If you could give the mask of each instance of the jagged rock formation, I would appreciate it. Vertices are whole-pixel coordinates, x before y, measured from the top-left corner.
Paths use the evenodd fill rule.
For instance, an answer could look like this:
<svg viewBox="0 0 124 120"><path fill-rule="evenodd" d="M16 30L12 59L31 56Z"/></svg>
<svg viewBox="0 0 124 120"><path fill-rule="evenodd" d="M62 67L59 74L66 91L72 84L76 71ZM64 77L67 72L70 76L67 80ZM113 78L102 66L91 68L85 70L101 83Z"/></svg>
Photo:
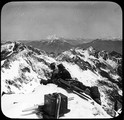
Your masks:
<svg viewBox="0 0 124 120"><path fill-rule="evenodd" d="M40 84L40 80L43 79L47 79L47 77L49 77L50 70L49 65L50 63L56 61L53 59L48 57L44 50L42 51L35 48L33 48L30 46L28 46L28 47L20 43L16 42L14 43L10 43L3 46L2 45L2 50L1 54L2 58L1 65L1 74L2 78L1 80L3 84L2 87L2 91L0 92L11 93L20 93L31 92L31 88L33 92L33 90L36 86ZM6 49L6 47L10 48L10 46L12 46L14 47L10 49ZM4 51L6 52L3 52Z"/></svg>
<svg viewBox="0 0 124 120"><path fill-rule="evenodd" d="M56 58L58 61L62 61L66 63L66 64L69 63L72 65L76 65L82 70L81 75L82 73L82 76L77 76L77 80L78 79L88 86L92 86L97 85L99 88L101 94L102 104L109 114L114 115L114 109L115 101L122 103L122 93L121 95L122 89L122 85L121 70L122 70L120 66L121 66L122 56L121 58L120 54L116 55L112 55L112 53L108 53L107 51L96 51L94 48L90 47L86 49L76 48L64 52ZM93 78L92 79L91 73L96 76ZM68 68L72 74L73 77L73 75L72 70ZM87 76L83 75L83 73L85 73L85 75L87 71L87 75ZM89 80L89 76L88 78L89 75L91 79ZM110 111L110 107L111 105L111 109ZM91 81L90 82L86 82L89 81ZM119 72L117 71L120 70ZM105 103L103 102L106 101ZM76 72L76 69L75 70ZM105 105L106 104L108 105Z"/></svg>
<svg viewBox="0 0 124 120"><path fill-rule="evenodd" d="M17 94L17 93L21 94L25 94L30 93L35 91L36 87L40 85L40 80L42 79L47 80L50 76L51 69L49 68L49 64L53 62L57 63L62 63L70 73L73 78L77 78L77 80L81 81L84 85L89 86L94 86L94 85L98 86L100 93L101 100L102 104L101 105L104 110L111 116L115 116L115 109L116 111L122 108L122 56L116 52L98 51L92 47L86 48L88 49L77 48L73 48L67 51L65 51L61 53L55 58L48 56L46 52L42 50L35 48L31 46L27 46L19 42L8 42L1 45L1 94L5 93L12 94L12 93Z"/></svg>

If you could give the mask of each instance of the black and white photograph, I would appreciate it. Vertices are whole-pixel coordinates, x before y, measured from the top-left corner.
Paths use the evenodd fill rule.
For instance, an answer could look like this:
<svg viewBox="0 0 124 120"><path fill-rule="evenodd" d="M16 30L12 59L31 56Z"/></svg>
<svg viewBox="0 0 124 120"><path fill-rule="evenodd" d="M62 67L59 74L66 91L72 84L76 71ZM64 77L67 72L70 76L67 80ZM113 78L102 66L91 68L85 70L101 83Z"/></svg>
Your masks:
<svg viewBox="0 0 124 120"><path fill-rule="evenodd" d="M14 1L4 4L1 10L1 111L4 117L20 119L73 119L77 118L82 119L116 118L122 115L123 94L122 73L122 9L120 5L115 2L105 1Z"/></svg>

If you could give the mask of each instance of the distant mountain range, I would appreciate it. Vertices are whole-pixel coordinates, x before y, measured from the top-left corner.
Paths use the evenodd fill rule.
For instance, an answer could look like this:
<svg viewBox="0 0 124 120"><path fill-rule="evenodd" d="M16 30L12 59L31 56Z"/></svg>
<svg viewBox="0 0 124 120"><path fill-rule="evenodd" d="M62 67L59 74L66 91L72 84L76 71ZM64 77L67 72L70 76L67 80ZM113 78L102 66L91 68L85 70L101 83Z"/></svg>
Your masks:
<svg viewBox="0 0 124 120"><path fill-rule="evenodd" d="M115 51L121 54L122 54L122 41L117 41L119 40L114 41L110 40L102 40L99 39L92 41L88 43L84 43L76 46L83 48L86 48L92 46L94 48L95 48L100 51L103 50L110 52Z"/></svg>
<svg viewBox="0 0 124 120"><path fill-rule="evenodd" d="M118 53L122 54L122 41L116 39L114 40L105 40L97 39L93 40L85 39L75 39L77 40L71 39L59 38L55 37L57 38L53 37L55 38L51 38L38 41L20 41L23 43L29 46L30 44L33 47L46 51L48 53L53 53L57 55L66 50L69 50L71 48L75 48L77 47L84 48L84 49L91 46L96 49L100 51L103 50L110 52L114 51Z"/></svg>
<svg viewBox="0 0 124 120"><path fill-rule="evenodd" d="M36 41L32 41L30 43L30 41L23 44L25 44L29 46L31 45L33 47L43 50L48 53L53 53L57 54L69 49L73 47L73 45L72 45L66 41L65 41L61 39L57 40L57 39L53 40L49 41L51 40L47 41L49 40Z"/></svg>

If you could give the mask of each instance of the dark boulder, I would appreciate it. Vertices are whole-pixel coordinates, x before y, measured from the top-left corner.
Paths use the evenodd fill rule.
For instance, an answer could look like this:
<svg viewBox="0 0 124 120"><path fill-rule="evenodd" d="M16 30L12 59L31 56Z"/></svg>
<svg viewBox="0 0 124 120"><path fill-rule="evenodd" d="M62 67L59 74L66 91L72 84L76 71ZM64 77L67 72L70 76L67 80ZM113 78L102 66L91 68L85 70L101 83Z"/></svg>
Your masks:
<svg viewBox="0 0 124 120"><path fill-rule="evenodd" d="M97 86L94 86L90 88L90 92L91 96L97 103L101 104L100 93Z"/></svg>

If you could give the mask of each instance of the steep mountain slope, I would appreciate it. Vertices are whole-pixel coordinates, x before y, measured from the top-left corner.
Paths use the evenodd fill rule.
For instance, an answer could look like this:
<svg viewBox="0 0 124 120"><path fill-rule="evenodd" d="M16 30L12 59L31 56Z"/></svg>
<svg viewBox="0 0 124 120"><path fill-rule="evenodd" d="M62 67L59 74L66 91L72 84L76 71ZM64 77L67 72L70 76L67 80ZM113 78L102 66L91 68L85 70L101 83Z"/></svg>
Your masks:
<svg viewBox="0 0 124 120"><path fill-rule="evenodd" d="M70 72L73 78L74 77L75 77L85 85L88 86L98 86L98 87L100 91L102 103L103 108L107 111L108 114L114 115L114 111L115 101L119 102L119 104L122 104L122 80L121 76L119 76L118 72L118 68L121 64L121 57L118 58L114 56L109 55L109 53L104 51L100 51L100 52L97 51L91 47L87 48L89 49L82 49L78 48L69 50L64 52L56 58L58 62L59 61L62 61L63 63ZM121 67L120 69L122 69Z"/></svg>
<svg viewBox="0 0 124 120"><path fill-rule="evenodd" d="M1 57L2 55L1 62L1 94L6 93L11 94L6 96L6 94L2 96L3 106L2 110L7 114L6 111L9 105L14 107L14 102L17 102L19 104L13 109L17 111L20 110L19 105L22 105L23 101L26 104L30 103L30 104L41 104L41 100L43 103L44 94L48 93L59 92L59 91L68 96L74 97L74 101L69 102L69 106L71 110L71 112L67 114L66 118L80 118L78 117L85 118L89 118L110 117L110 116L114 117L116 112L114 111L115 101L117 101L117 107L116 111L122 108L122 83L121 74L122 70L121 65L122 59L121 55L105 52L107 51L96 51L94 48L90 47L86 49L76 48L71 49L60 54L56 59L48 56L45 51L42 51L36 48L31 47L18 42L9 42L1 45ZM100 93L102 105L98 106L95 102L94 105L88 101L83 100L74 94L72 93L68 93L63 89L52 84L48 85L40 85L40 80L42 79L47 80L51 74L51 70L49 66L53 61L57 64L62 63L67 69L71 73L72 78L76 79L80 81L87 86L94 86L94 85L98 86ZM9 104L3 101L9 100L11 95L15 97L13 103L12 102L8 105ZM79 112L79 109L85 113L90 113L88 114L83 114ZM11 118L12 113L10 109L9 114Z"/></svg>
<svg viewBox="0 0 124 120"><path fill-rule="evenodd" d="M1 76L2 76L1 80L2 84L2 88L1 92L3 91L6 93L25 93L29 91L30 92L37 86L40 84L40 79L47 79L46 76L49 76L50 70L49 66L50 62L54 62L55 60L51 58L50 59L44 51L40 51L31 47L28 47L20 43L15 42L15 43L6 44L6 46L14 46L13 49L6 49L5 45L3 48L3 50L1 53L2 57L1 66ZM4 55L4 51L6 50L5 54Z"/></svg>

